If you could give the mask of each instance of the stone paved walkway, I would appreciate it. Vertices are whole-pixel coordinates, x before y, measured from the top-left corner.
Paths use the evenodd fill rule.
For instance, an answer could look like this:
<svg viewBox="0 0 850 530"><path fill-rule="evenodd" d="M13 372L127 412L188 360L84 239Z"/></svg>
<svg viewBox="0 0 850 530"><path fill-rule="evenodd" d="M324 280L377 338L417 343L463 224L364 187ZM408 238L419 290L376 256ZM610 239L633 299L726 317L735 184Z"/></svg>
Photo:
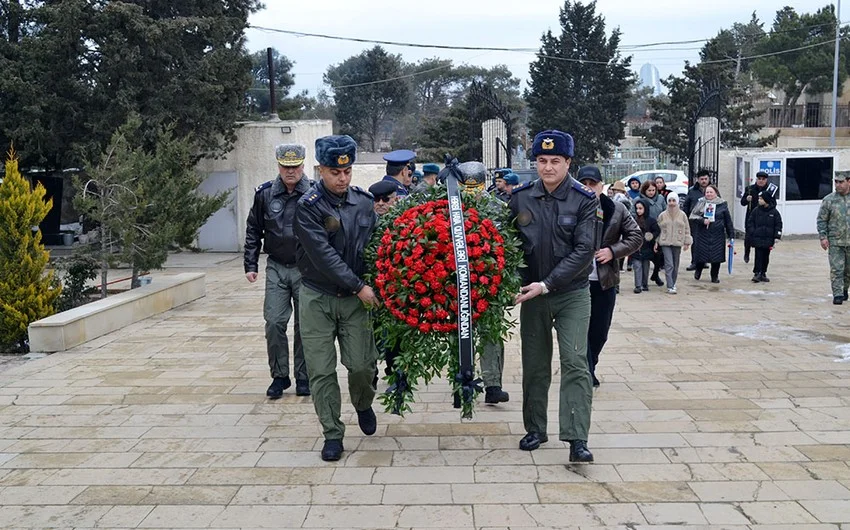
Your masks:
<svg viewBox="0 0 850 530"><path fill-rule="evenodd" d="M825 256L814 241L782 242L773 257L770 284L752 284L740 260L734 277L723 272L719 287L683 274L676 297L657 290L634 296L630 276L624 280L611 338L598 367L603 384L595 393L591 446L598 463L586 466L568 465L565 444L555 441L530 454L516 449L522 431L518 340L507 345L506 387L512 400L501 408L480 406L474 422L462 423L451 406L446 383L435 384L420 394L414 413L403 419L379 413L379 432L369 439L360 435L350 404L343 409L349 429L343 461L323 464L316 450L322 443L310 400L288 393L276 403L263 398L268 381L261 317L262 284L248 286L236 256L177 257L171 264L184 270L199 266L208 273L208 297L69 351L25 363L0 373L0 528L199 528L463 528L709 526L716 528L850 528L850 363L836 362L850 356L849 305L831 306ZM550 418L557 418L554 382Z"/></svg>

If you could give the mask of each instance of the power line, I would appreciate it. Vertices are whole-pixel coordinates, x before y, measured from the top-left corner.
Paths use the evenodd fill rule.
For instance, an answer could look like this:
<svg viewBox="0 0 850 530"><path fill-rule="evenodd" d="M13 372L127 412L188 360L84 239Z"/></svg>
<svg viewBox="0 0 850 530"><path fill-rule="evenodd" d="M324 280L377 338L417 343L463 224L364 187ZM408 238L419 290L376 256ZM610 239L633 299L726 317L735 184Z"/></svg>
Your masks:
<svg viewBox="0 0 850 530"><path fill-rule="evenodd" d="M493 51L516 52L534 52L536 49L528 48L484 47L474 46L459 46L417 43L393 41L388 41L331 35L325 34L312 33L250 25L251 28L263 31L269 32L286 34L301 37L310 37L374 44L379 44L395 46L452 50Z"/></svg>
<svg viewBox="0 0 850 530"><path fill-rule="evenodd" d="M609 65L611 61L601 61L555 56L543 54L533 48L518 48L494 47L438 45L393 41L387 41L304 32L251 25L257 30L291 35L301 37L310 37L346 41L407 47L455 50L493 51L512 52L533 54L539 58L573 62L581 64ZM757 55L708 61L700 61L700 64L714 64L755 59L791 53L824 45L834 43L835 39L825 41L795 48ZM415 77L420 75L449 68L453 65L447 64L431 69L374 81L329 87L335 90L385 83ZM638 51L662 51L662 49L648 50L638 50L642 48L664 45L690 44L709 41L712 39L695 39L684 41L671 41L631 45L631 50ZM771 33L780 33L793 32L831 25L831 24L821 24L788 30L779 30ZM668 51L688 50L688 48L675 48ZM844 39L849 37L840 37Z"/></svg>
<svg viewBox="0 0 850 530"><path fill-rule="evenodd" d="M261 31L285 34L300 37L309 37L372 44L406 47L452 50L491 51L526 53L537 53L539 48L468 46L431 44L396 41L389 41L307 32L251 25L249 27ZM675 41L666 41L637 44L623 44L618 47L623 51L628 51L667 45L694 44L708 42L717 36L709 38ZM832 22L785 30L773 30L766 33L766 35L798 32L833 25ZM670 51L688 50L688 48L674 49ZM849 21L841 21L841 25L847 24Z"/></svg>
<svg viewBox="0 0 850 530"><path fill-rule="evenodd" d="M630 45L624 44L619 48L625 51L665 45L692 44L703 42L707 42L713 40L717 36L709 38L678 41L669 41ZM836 25L832 22L806 26L798 28L782 30L771 30L764 33L764 36L775 34L793 33L823 27L831 27ZM744 36L747 38L753 38L758 35L753 34ZM846 25L849 21L842 21L839 25Z"/></svg>
<svg viewBox="0 0 850 530"><path fill-rule="evenodd" d="M346 88L351 88L383 83L404 79L415 77L415 76L440 70L453 67L452 64L441 65L441 66L421 71L385 79L367 82L357 83L345 85L333 86L329 88L336 90Z"/></svg>
<svg viewBox="0 0 850 530"><path fill-rule="evenodd" d="M790 49L774 52L756 55L737 58L732 58L708 61L702 61L698 64L712 64L728 62L735 62L739 60L748 60L761 58L785 54L821 46L828 44L835 44L835 39L833 38L826 41L821 42ZM840 37L841 40L846 40L849 36L845 37Z"/></svg>

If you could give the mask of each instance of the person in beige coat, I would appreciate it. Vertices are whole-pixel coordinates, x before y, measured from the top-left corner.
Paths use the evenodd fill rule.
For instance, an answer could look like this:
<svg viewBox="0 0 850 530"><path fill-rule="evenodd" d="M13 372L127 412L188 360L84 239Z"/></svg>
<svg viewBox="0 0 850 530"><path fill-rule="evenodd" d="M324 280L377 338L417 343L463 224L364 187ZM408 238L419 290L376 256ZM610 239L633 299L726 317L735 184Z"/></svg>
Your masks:
<svg viewBox="0 0 850 530"><path fill-rule="evenodd" d="M679 207L679 199L676 193L672 193L667 196L667 209L659 215L657 220L661 233L656 244L656 251L659 247L664 257L664 265L668 294L677 294L676 286L681 252L683 248L687 251L693 241L687 216Z"/></svg>

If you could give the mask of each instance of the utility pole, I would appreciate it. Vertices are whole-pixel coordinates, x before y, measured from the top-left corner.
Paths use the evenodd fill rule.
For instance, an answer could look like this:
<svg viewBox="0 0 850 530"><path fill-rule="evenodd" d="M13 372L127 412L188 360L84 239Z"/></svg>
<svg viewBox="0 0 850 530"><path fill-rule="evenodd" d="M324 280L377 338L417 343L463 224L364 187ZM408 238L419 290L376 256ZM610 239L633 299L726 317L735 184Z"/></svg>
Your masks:
<svg viewBox="0 0 850 530"><path fill-rule="evenodd" d="M275 84L275 76L273 52L273 48L269 47L267 49L267 59L269 83L270 101L270 120L275 121L277 117L277 106Z"/></svg>
<svg viewBox="0 0 850 530"><path fill-rule="evenodd" d="M833 87L832 100L831 123L830 145L834 148L836 145L836 132L837 110L838 73L839 67L840 45L840 38L841 20L840 16L841 6L841 0L836 0L836 28L834 58Z"/></svg>

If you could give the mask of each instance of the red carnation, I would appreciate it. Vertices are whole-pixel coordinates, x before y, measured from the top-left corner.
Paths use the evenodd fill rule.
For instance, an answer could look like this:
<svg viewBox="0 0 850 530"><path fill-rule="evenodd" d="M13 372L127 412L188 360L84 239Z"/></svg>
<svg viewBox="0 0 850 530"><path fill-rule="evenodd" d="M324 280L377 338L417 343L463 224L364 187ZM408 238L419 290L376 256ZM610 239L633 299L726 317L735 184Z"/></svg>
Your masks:
<svg viewBox="0 0 850 530"><path fill-rule="evenodd" d="M483 299L479 299L476 305L478 312L482 313L486 311L489 307L489 303L485 300Z"/></svg>

